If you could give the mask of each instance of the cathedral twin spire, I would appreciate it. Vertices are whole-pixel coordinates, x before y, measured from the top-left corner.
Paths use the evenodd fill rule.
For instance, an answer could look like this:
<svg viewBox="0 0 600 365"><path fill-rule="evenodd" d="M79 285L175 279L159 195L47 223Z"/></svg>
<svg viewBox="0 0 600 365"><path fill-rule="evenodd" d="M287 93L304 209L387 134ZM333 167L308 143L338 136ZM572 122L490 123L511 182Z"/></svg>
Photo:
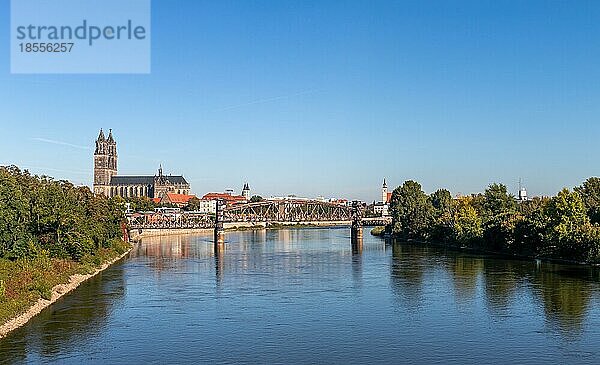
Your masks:
<svg viewBox="0 0 600 365"><path fill-rule="evenodd" d="M115 143L115 141L112 134L112 129L109 129L109 134L108 139L106 138L105 137L104 133L102 128L101 127L99 134L98 139L97 137L97 142L104 142Z"/></svg>
<svg viewBox="0 0 600 365"><path fill-rule="evenodd" d="M112 129L109 130L108 138L106 138L102 129L101 128L96 142L96 146L94 155L98 157L99 168L105 168L116 171L117 169L117 146L112 133Z"/></svg>

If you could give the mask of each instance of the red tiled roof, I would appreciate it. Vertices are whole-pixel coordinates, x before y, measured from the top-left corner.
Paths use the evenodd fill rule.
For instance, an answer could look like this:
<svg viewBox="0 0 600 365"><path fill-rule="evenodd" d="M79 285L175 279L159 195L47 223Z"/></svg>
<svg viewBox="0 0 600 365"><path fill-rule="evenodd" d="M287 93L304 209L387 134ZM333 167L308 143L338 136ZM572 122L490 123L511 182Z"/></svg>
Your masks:
<svg viewBox="0 0 600 365"><path fill-rule="evenodd" d="M179 194L171 193L166 193L164 197L162 199L171 203L176 204L186 204L190 201L189 200L195 197L194 195Z"/></svg>
<svg viewBox="0 0 600 365"><path fill-rule="evenodd" d="M226 193L208 193L202 197L202 200L215 200L222 199L228 202L233 203L237 202L246 201L246 198L242 196L225 194Z"/></svg>
<svg viewBox="0 0 600 365"><path fill-rule="evenodd" d="M157 204L160 203L161 199L162 198L152 198L152 201Z"/></svg>

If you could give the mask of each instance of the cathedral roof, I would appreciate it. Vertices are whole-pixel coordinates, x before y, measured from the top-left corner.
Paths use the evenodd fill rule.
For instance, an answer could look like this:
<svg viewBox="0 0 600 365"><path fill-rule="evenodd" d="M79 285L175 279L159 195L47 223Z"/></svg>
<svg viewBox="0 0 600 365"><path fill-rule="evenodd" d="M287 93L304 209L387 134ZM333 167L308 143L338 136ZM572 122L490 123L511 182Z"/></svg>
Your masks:
<svg viewBox="0 0 600 365"><path fill-rule="evenodd" d="M99 135L97 140L100 141L105 141L105 137L102 129L100 129Z"/></svg>
<svg viewBox="0 0 600 365"><path fill-rule="evenodd" d="M113 137L112 130L113 129L109 129L108 143L109 142L113 143L115 142Z"/></svg>
<svg viewBox="0 0 600 365"><path fill-rule="evenodd" d="M154 184L154 176L120 176L112 176L110 184L113 185L149 185Z"/></svg>
<svg viewBox="0 0 600 365"><path fill-rule="evenodd" d="M153 185L155 182L155 176L112 176L111 180L110 185ZM188 183L183 176L176 176L174 175L166 176L162 175L169 183L174 184L188 184Z"/></svg>

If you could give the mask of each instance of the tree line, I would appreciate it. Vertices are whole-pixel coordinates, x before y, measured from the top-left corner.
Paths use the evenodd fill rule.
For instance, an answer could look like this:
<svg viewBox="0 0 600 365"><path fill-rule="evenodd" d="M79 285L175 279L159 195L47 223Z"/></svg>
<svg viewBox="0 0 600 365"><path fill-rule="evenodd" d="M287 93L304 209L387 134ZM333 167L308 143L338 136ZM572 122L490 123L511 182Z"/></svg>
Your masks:
<svg viewBox="0 0 600 365"><path fill-rule="evenodd" d="M45 176L35 176L14 166L0 167L0 257L14 260L24 258L33 258L43 255L54 258L72 259L78 261L87 255L92 255L102 248L109 248L122 238L121 224L124 220L123 206L118 201L93 194L88 187L78 187L67 181L57 181Z"/></svg>
<svg viewBox="0 0 600 365"><path fill-rule="evenodd" d="M414 181L407 181L393 191L390 204L390 210L393 220L389 230L399 238L432 242L453 246L464 247L517 255L591 262L600 262L600 178L592 177L572 190L564 189L552 197L538 197L525 201L517 201L507 190L506 185L493 183L482 193L453 198L448 190L440 189L429 195L423 191L420 184Z"/></svg>

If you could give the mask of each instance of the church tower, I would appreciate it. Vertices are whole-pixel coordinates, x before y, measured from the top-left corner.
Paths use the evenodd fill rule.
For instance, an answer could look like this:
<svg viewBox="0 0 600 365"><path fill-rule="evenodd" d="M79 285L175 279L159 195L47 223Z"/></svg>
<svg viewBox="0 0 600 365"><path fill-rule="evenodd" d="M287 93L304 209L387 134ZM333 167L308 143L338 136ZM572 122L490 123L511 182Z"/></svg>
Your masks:
<svg viewBox="0 0 600 365"><path fill-rule="evenodd" d="M381 196L382 200L381 200L385 205L387 202L387 198L388 190L386 180L384 177L382 188Z"/></svg>
<svg viewBox="0 0 600 365"><path fill-rule="evenodd" d="M109 197L110 189L110 185L112 176L117 174L117 156L116 143L112 134L112 130L109 130L109 135L106 139L102 128L96 141L96 145L94 155L94 175L93 190L95 194L103 194Z"/></svg>
<svg viewBox="0 0 600 365"><path fill-rule="evenodd" d="M250 189L248 183L246 182L243 187L242 192L242 196L248 201L250 201Z"/></svg>

